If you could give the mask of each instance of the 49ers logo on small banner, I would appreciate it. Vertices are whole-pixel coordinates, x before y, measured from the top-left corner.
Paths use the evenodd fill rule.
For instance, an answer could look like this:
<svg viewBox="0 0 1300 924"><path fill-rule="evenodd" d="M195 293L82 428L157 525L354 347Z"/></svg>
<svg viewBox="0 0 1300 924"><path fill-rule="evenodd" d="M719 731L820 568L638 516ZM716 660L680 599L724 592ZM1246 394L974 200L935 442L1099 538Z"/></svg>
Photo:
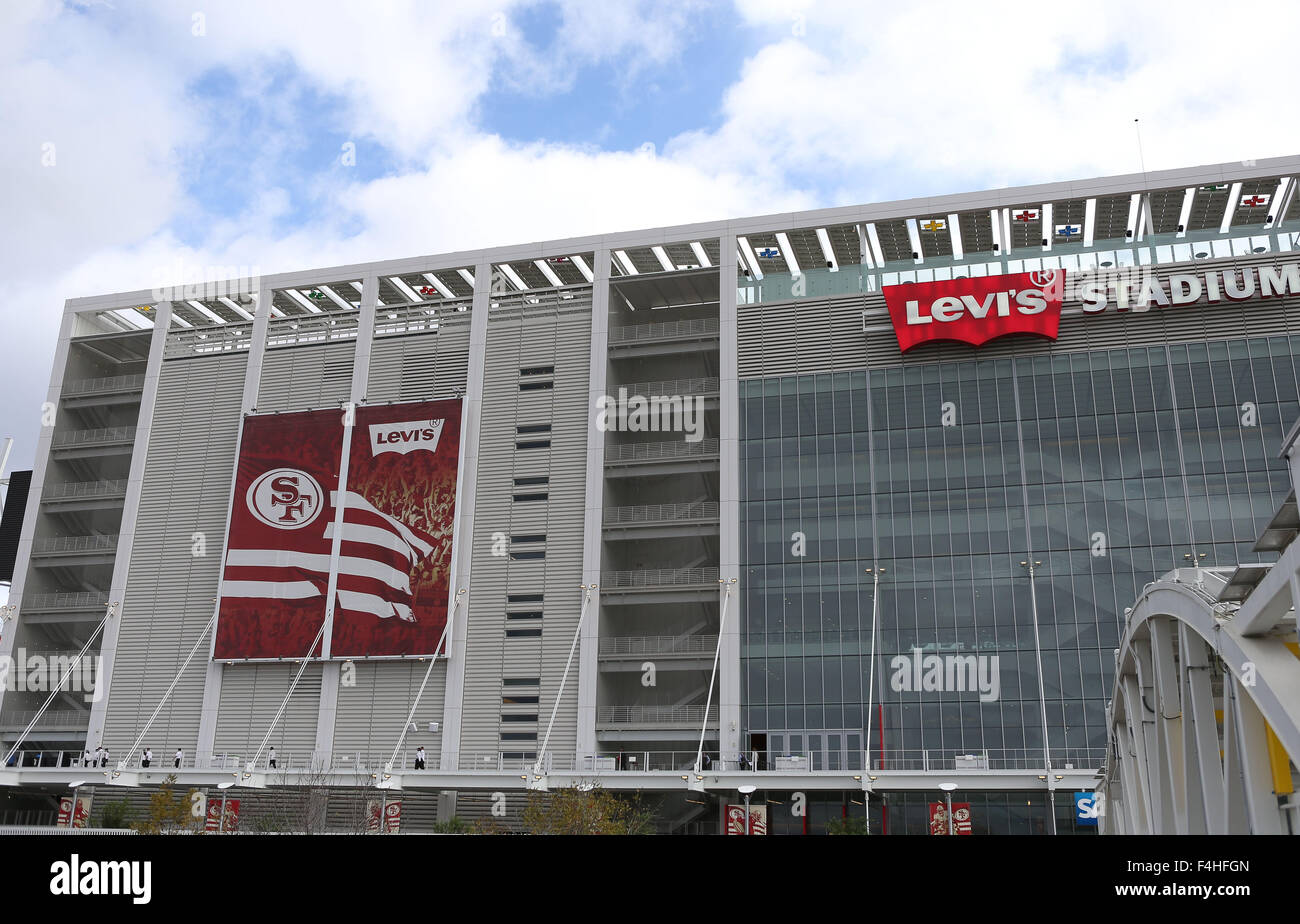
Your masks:
<svg viewBox="0 0 1300 924"><path fill-rule="evenodd" d="M979 346L995 338L1010 334L1030 334L1056 340L1058 333L1065 278L1065 270L1056 269L1004 275L885 286L882 290L901 351L905 352L923 343L940 340L953 340Z"/></svg>

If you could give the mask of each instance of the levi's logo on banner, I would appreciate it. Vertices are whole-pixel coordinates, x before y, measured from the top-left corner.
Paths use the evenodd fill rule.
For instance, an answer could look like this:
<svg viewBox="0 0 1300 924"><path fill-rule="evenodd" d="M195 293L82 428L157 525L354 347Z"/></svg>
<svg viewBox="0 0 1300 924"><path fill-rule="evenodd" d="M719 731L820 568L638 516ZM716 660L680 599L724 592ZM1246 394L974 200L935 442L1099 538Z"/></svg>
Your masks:
<svg viewBox="0 0 1300 924"><path fill-rule="evenodd" d="M441 420L422 420L384 424L372 424L369 428L372 447L372 454L376 456L383 452L395 452L404 454L419 449L425 449L436 452L438 443L445 421Z"/></svg>
<svg viewBox="0 0 1300 924"><path fill-rule="evenodd" d="M995 338L1010 334L1032 334L1055 340L1058 333L1065 278L1065 270L1056 269L1014 274L884 286L882 290L902 352L924 343L939 340L953 340L979 346Z"/></svg>

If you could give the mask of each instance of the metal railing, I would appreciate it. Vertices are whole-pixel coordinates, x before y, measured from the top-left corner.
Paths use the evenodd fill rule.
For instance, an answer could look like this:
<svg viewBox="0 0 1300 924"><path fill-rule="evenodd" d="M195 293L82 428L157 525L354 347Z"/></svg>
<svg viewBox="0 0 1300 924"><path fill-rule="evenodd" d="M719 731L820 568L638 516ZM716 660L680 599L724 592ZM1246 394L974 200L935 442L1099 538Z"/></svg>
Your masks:
<svg viewBox="0 0 1300 924"><path fill-rule="evenodd" d="M138 375L123 375L70 381L63 386L61 394L65 397L85 396L138 390L142 390L146 378L142 373Z"/></svg>
<svg viewBox="0 0 1300 924"><path fill-rule="evenodd" d="M134 442L137 428L133 426L114 427L62 432L55 434L53 441L54 448L67 448L77 446L108 445L121 443Z"/></svg>
<svg viewBox="0 0 1300 924"><path fill-rule="evenodd" d="M952 749L914 749L877 751L873 749L869 753L869 769L889 771L980 770L1041 770L1045 767L1043 751L1038 749L1007 749L983 750L967 753ZM1081 748L1077 749L1051 749L1050 754L1053 773L1098 768L1104 761L1106 752L1104 748ZM823 766L816 766L816 760L810 769L828 769Z"/></svg>
<svg viewBox="0 0 1300 924"><path fill-rule="evenodd" d="M631 383L608 386L615 390L623 388L630 394L649 395L707 395L717 394L720 389L720 380L716 377L710 377Z"/></svg>
<svg viewBox="0 0 1300 924"><path fill-rule="evenodd" d="M41 611L45 612L78 609L101 609L108 605L108 595L97 592L77 592L75 593L56 593L36 594L24 597L21 606L22 611L27 612Z"/></svg>
<svg viewBox="0 0 1300 924"><path fill-rule="evenodd" d="M858 771L955 773L991 771L1044 771L1044 756L1041 750L1021 749L980 750L971 754L952 749L868 751L845 749L783 752L754 751L742 753L704 750L702 769L731 772L757 770L784 773ZM273 783L278 775L294 774L295 785L314 774L355 775L369 779L386 767L391 751L277 752L276 768L270 768L267 754L255 770L269 774ZM660 771L677 772L694 767L695 749L663 751L616 751L596 755L548 752L544 768L549 772ZM426 770L499 773L531 770L536 762L536 750L471 752L453 753L446 762L433 748L426 752ZM703 705L653 707L605 706L597 709L597 723L611 725L697 725L703 722ZM82 749L24 749L10 758L10 768L116 769L121 753L112 752L104 768ZM177 769L173 753L156 753L147 771L165 774L176 769L204 771L241 771L253 754L249 751L185 754ZM1052 749L1053 774L1092 772L1104 764L1105 748ZM406 748L393 764L394 772L415 773L416 748ZM138 752L128 770L143 770ZM717 721L717 705L710 708L710 721ZM7 714L0 722L15 721ZM82 718L88 713L71 713Z"/></svg>
<svg viewBox="0 0 1300 924"><path fill-rule="evenodd" d="M82 498L124 495L128 484L126 478L106 481L78 482L44 486L41 496L43 500L52 500Z"/></svg>
<svg viewBox="0 0 1300 924"><path fill-rule="evenodd" d="M715 334L719 331L719 320L715 318L698 318L663 322L629 325L611 328L609 332L609 344L638 342L656 339Z"/></svg>
<svg viewBox="0 0 1300 924"><path fill-rule="evenodd" d="M705 707L701 705L681 705L679 706L598 706L597 711L596 724L657 725L699 725L705 721ZM718 710L715 704L709 711L709 721L717 721Z"/></svg>
<svg viewBox="0 0 1300 924"><path fill-rule="evenodd" d="M638 461L690 457L705 457L719 455L719 441L715 439L705 439L694 442L683 440L636 443L607 447L605 451L605 461Z"/></svg>
<svg viewBox="0 0 1300 924"><path fill-rule="evenodd" d="M718 635L690 635L685 637L675 636L638 636L606 637L600 638L599 655L627 655L631 656L685 654L712 652L716 649Z"/></svg>
<svg viewBox="0 0 1300 924"><path fill-rule="evenodd" d="M604 508L603 521L606 525L634 523L692 520L717 520L719 515L719 506L717 502L708 501L679 504L667 504L613 507Z"/></svg>
<svg viewBox="0 0 1300 924"><path fill-rule="evenodd" d="M616 588L714 584L718 581L719 569L715 568L652 569L601 572L601 586L605 588Z"/></svg>
<svg viewBox="0 0 1300 924"><path fill-rule="evenodd" d="M70 553L92 551L111 551L117 548L118 534L104 535L72 536L37 539L33 543L33 553L47 554L52 553Z"/></svg>
<svg viewBox="0 0 1300 924"><path fill-rule="evenodd" d="M90 715L89 711L67 710L48 710L41 714L36 727L61 726L75 726L88 724ZM0 714L0 725L24 727L37 716L38 710L25 710Z"/></svg>

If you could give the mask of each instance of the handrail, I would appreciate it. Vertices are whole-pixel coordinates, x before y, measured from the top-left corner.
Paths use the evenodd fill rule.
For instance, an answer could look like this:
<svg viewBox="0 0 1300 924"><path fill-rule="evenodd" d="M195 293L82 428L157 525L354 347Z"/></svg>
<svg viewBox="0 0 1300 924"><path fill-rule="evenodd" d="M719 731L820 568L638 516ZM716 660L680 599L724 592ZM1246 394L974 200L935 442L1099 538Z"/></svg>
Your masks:
<svg viewBox="0 0 1300 924"><path fill-rule="evenodd" d="M628 383L608 386L613 389L626 389L629 394L650 395L704 395L715 394L720 391L720 380L716 377L682 379Z"/></svg>
<svg viewBox="0 0 1300 924"><path fill-rule="evenodd" d="M654 569L640 569L602 572L601 581L603 587L629 587L709 584L717 582L719 571L717 567L707 568Z"/></svg>
<svg viewBox="0 0 1300 924"><path fill-rule="evenodd" d="M710 334L719 332L719 320L715 318L698 318L672 321L629 325L611 328L609 332L609 343L624 343L663 338L701 334Z"/></svg>
<svg viewBox="0 0 1300 924"><path fill-rule="evenodd" d="M137 430L136 426L122 426L116 427L69 431L54 434L53 445L57 448L69 446L134 441Z"/></svg>
<svg viewBox="0 0 1300 924"><path fill-rule="evenodd" d="M605 507L603 520L605 524L689 520L702 519L716 520L719 515L719 503L710 501L679 504L666 504L614 507Z"/></svg>
<svg viewBox="0 0 1300 924"><path fill-rule="evenodd" d="M695 442L682 440L635 443L607 447L605 451L605 461L627 461L694 456L718 455L720 445L718 439L703 439Z"/></svg>
<svg viewBox="0 0 1300 924"><path fill-rule="evenodd" d="M601 706L597 708L597 722L611 724L695 724L705 720L705 705L686 705L684 706ZM719 710L715 704L709 711L709 721L716 721Z"/></svg>
<svg viewBox="0 0 1300 924"><path fill-rule="evenodd" d="M107 551L116 549L119 537L117 533L107 535L95 535L56 537L39 539L33 542L33 553L39 553L91 551Z"/></svg>
<svg viewBox="0 0 1300 924"><path fill-rule="evenodd" d="M14 724L19 725L26 725L39 715L41 720L36 725L62 725L88 723L90 716L90 711L68 710L55 711L49 710L42 713L38 710L26 710L15 712L6 712L0 715L0 725Z"/></svg>
<svg viewBox="0 0 1300 924"><path fill-rule="evenodd" d="M104 481L78 482L44 486L41 494L42 500L49 500L123 494L127 491L128 482L125 478Z"/></svg>
<svg viewBox="0 0 1300 924"><path fill-rule="evenodd" d="M711 652L715 649L718 637L714 635L692 635L684 637L674 636L626 636L606 637L600 638L599 655L658 655Z"/></svg>
<svg viewBox="0 0 1300 924"><path fill-rule="evenodd" d="M948 748L897 750L871 753L872 769L891 771L954 772L998 770L1040 771L1045 764L1041 749L982 750L968 754ZM805 749L792 752L759 751L759 768L754 766L751 753L741 754L705 750L712 767L720 769L766 769L789 773L864 769L866 753L862 750L812 751ZM693 765L695 750L637 751L602 754L547 753L548 771L619 771L678 772ZM308 773L352 773L367 776L385 765L392 755L380 750L323 752L278 750L276 769L269 768L268 756L263 756L259 769L271 774ZM503 751L451 753L445 761L437 748L429 748L425 762L428 770L501 772L530 768L535 757L507 757ZM599 706L597 720L609 724L662 724L679 721L674 715L688 714L690 724L703 720L703 705L657 707ZM84 748L48 749L24 748L15 753L11 767L81 767ZM1051 749L1051 763L1058 768L1072 763L1069 773L1091 773L1103 764L1106 752L1104 748ZM180 770L237 769L245 764L249 751L185 754ZM173 753L156 749L150 770L164 774L175 769ZM393 765L397 771L414 772L415 747L407 745ZM138 753L127 769L140 769ZM716 719L717 706L710 710L710 719ZM43 719L62 714L46 712ZM7 713L0 722L11 721Z"/></svg>
<svg viewBox="0 0 1300 924"><path fill-rule="evenodd" d="M61 392L63 396L80 396L101 393L142 389L145 379L145 374L123 375L76 380L65 383Z"/></svg>
<svg viewBox="0 0 1300 924"><path fill-rule="evenodd" d="M79 608L101 608L108 604L108 595L101 592L60 592L31 595L23 598L21 609L27 612Z"/></svg>

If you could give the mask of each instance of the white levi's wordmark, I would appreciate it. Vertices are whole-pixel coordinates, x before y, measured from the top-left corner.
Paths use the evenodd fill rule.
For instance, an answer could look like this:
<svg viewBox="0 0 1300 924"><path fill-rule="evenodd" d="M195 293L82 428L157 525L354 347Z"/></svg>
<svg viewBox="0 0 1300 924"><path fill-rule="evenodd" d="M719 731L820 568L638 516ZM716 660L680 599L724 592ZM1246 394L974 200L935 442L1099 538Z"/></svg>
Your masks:
<svg viewBox="0 0 1300 924"><path fill-rule="evenodd" d="M444 423L444 419L372 424L369 427L372 455L376 456L385 452L395 452L403 454L416 450L436 451Z"/></svg>

